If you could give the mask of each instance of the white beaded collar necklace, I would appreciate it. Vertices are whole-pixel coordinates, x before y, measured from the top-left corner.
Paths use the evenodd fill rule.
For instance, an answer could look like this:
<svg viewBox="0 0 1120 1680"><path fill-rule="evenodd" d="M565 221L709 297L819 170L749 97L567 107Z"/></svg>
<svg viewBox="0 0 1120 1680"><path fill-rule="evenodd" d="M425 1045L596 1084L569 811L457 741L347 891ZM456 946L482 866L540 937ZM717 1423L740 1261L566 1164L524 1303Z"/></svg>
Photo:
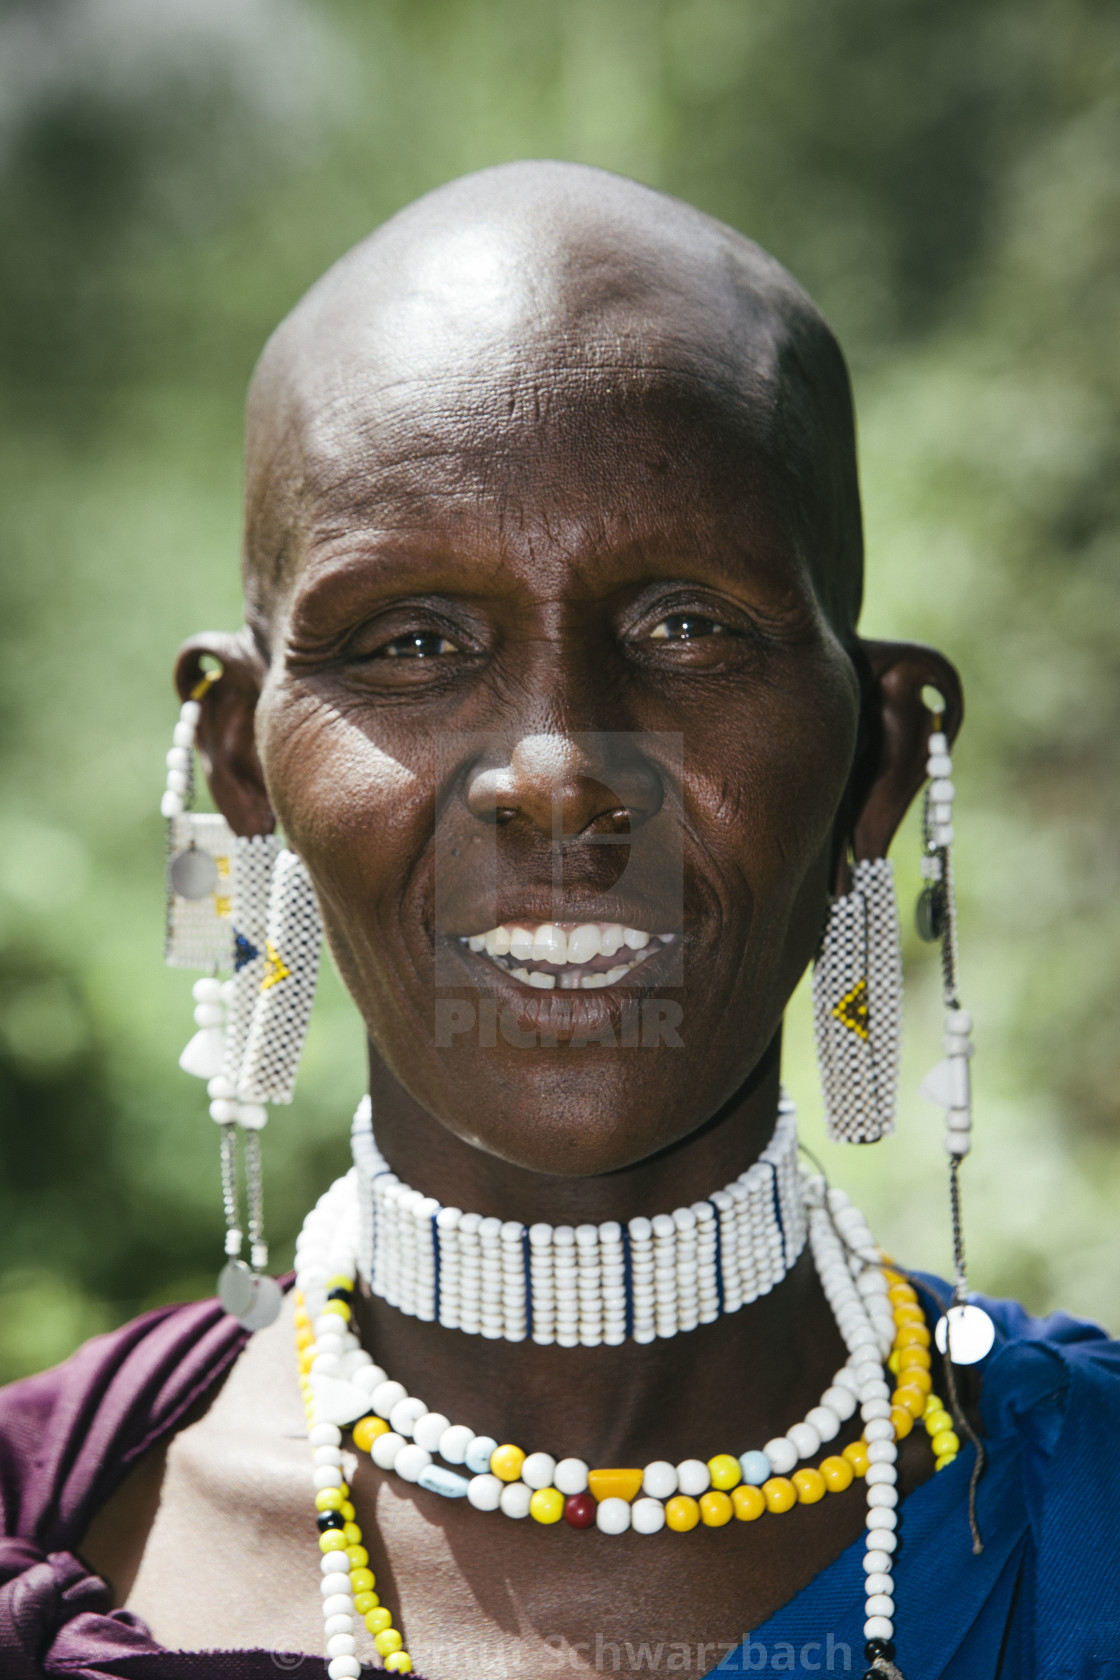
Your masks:
<svg viewBox="0 0 1120 1680"><path fill-rule="evenodd" d="M774 1134L756 1163L707 1199L656 1217L573 1227L503 1221L445 1206L402 1183L382 1157L374 1139L369 1096L360 1103L351 1130L360 1218L358 1270L371 1292L410 1316L492 1339L590 1347L667 1338L740 1309L777 1285L802 1254L809 1225L797 1163L796 1105L783 1093Z"/></svg>

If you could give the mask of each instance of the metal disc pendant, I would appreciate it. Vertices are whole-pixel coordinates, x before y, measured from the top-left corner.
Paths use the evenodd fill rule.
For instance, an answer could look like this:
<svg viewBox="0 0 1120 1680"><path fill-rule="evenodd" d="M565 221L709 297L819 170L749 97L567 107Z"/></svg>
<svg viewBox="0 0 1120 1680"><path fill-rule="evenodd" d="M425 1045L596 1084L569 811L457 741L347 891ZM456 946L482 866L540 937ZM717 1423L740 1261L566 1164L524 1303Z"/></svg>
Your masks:
<svg viewBox="0 0 1120 1680"><path fill-rule="evenodd" d="M179 896L189 900L203 899L216 889L219 877L216 863L209 854L192 846L172 857L169 864L169 878L172 888Z"/></svg>
<svg viewBox="0 0 1120 1680"><path fill-rule="evenodd" d="M995 1327L990 1317L983 1308L972 1304L950 1307L947 1317L943 1316L935 1326L935 1340L938 1351L946 1353L947 1335L951 1335L951 1358L954 1365L972 1365L986 1357L993 1345L995 1338Z"/></svg>
<svg viewBox="0 0 1120 1680"><path fill-rule="evenodd" d="M238 1314L239 1321L246 1330L255 1331L265 1328L273 1323L279 1315L283 1297L279 1285L273 1277L265 1274L253 1276L254 1297L247 1310Z"/></svg>
<svg viewBox="0 0 1120 1680"><path fill-rule="evenodd" d="M254 1284L254 1275L244 1260L232 1259L222 1268L217 1281L217 1293L223 1307L228 1314L239 1319L253 1305L255 1293Z"/></svg>
<svg viewBox="0 0 1120 1680"><path fill-rule="evenodd" d="M917 901L915 915L916 927L920 938L926 943L935 943L940 939L942 930L942 913L940 893L928 886L921 891Z"/></svg>

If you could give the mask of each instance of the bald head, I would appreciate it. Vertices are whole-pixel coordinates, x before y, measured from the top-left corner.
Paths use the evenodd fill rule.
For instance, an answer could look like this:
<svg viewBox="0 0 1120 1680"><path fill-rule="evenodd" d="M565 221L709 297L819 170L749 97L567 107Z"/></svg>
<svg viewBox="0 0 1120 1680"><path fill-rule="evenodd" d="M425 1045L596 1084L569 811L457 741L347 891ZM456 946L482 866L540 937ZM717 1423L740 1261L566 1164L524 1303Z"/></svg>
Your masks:
<svg viewBox="0 0 1120 1680"><path fill-rule="evenodd" d="M646 469L655 453L665 474L706 456L727 481L740 475L747 497L770 496L793 531L825 610L844 637L854 629L861 592L862 542L850 390L842 353L821 314L779 263L735 231L681 202L606 172L575 165L541 162L502 166L454 182L413 203L349 252L307 294L266 345L252 384L248 413L245 575L250 620L262 633L313 526L357 508L376 526L391 502L394 521L423 518L430 495L467 496L481 484L505 499L506 517L522 523L559 517L538 502L561 455L589 501L608 491L597 463L620 448L621 415L635 416L632 446Z"/></svg>

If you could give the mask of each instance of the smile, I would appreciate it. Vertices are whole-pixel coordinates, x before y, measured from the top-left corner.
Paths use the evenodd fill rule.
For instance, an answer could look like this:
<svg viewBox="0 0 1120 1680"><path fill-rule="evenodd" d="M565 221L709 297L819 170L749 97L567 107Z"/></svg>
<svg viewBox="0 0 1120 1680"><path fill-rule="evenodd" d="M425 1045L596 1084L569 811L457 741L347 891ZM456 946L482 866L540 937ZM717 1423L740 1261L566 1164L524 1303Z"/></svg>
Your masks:
<svg viewBox="0 0 1120 1680"><path fill-rule="evenodd" d="M623 980L676 935L672 933L655 934L614 923L546 923L533 926L507 922L482 933L461 938L470 951L486 957L502 972L533 989L591 990L611 986Z"/></svg>

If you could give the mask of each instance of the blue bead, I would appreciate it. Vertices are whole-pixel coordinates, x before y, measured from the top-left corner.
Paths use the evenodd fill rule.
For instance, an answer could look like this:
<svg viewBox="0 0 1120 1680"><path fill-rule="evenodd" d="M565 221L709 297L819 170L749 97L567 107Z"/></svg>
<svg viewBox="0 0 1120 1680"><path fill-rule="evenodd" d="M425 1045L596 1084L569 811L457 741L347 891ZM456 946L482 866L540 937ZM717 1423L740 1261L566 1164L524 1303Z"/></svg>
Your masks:
<svg viewBox="0 0 1120 1680"><path fill-rule="evenodd" d="M418 1486L448 1498L456 1498L466 1496L468 1486L467 1478L443 1467L432 1465L421 1472L418 1478Z"/></svg>
<svg viewBox="0 0 1120 1680"><path fill-rule="evenodd" d="M493 1437L480 1436L473 1440L466 1454L464 1466L474 1474L484 1474L489 1472L491 1456L499 1444Z"/></svg>
<svg viewBox="0 0 1120 1680"><path fill-rule="evenodd" d="M770 1462L766 1454L761 1451L748 1451L740 1456L739 1462L744 1482L760 1488L773 1474Z"/></svg>

